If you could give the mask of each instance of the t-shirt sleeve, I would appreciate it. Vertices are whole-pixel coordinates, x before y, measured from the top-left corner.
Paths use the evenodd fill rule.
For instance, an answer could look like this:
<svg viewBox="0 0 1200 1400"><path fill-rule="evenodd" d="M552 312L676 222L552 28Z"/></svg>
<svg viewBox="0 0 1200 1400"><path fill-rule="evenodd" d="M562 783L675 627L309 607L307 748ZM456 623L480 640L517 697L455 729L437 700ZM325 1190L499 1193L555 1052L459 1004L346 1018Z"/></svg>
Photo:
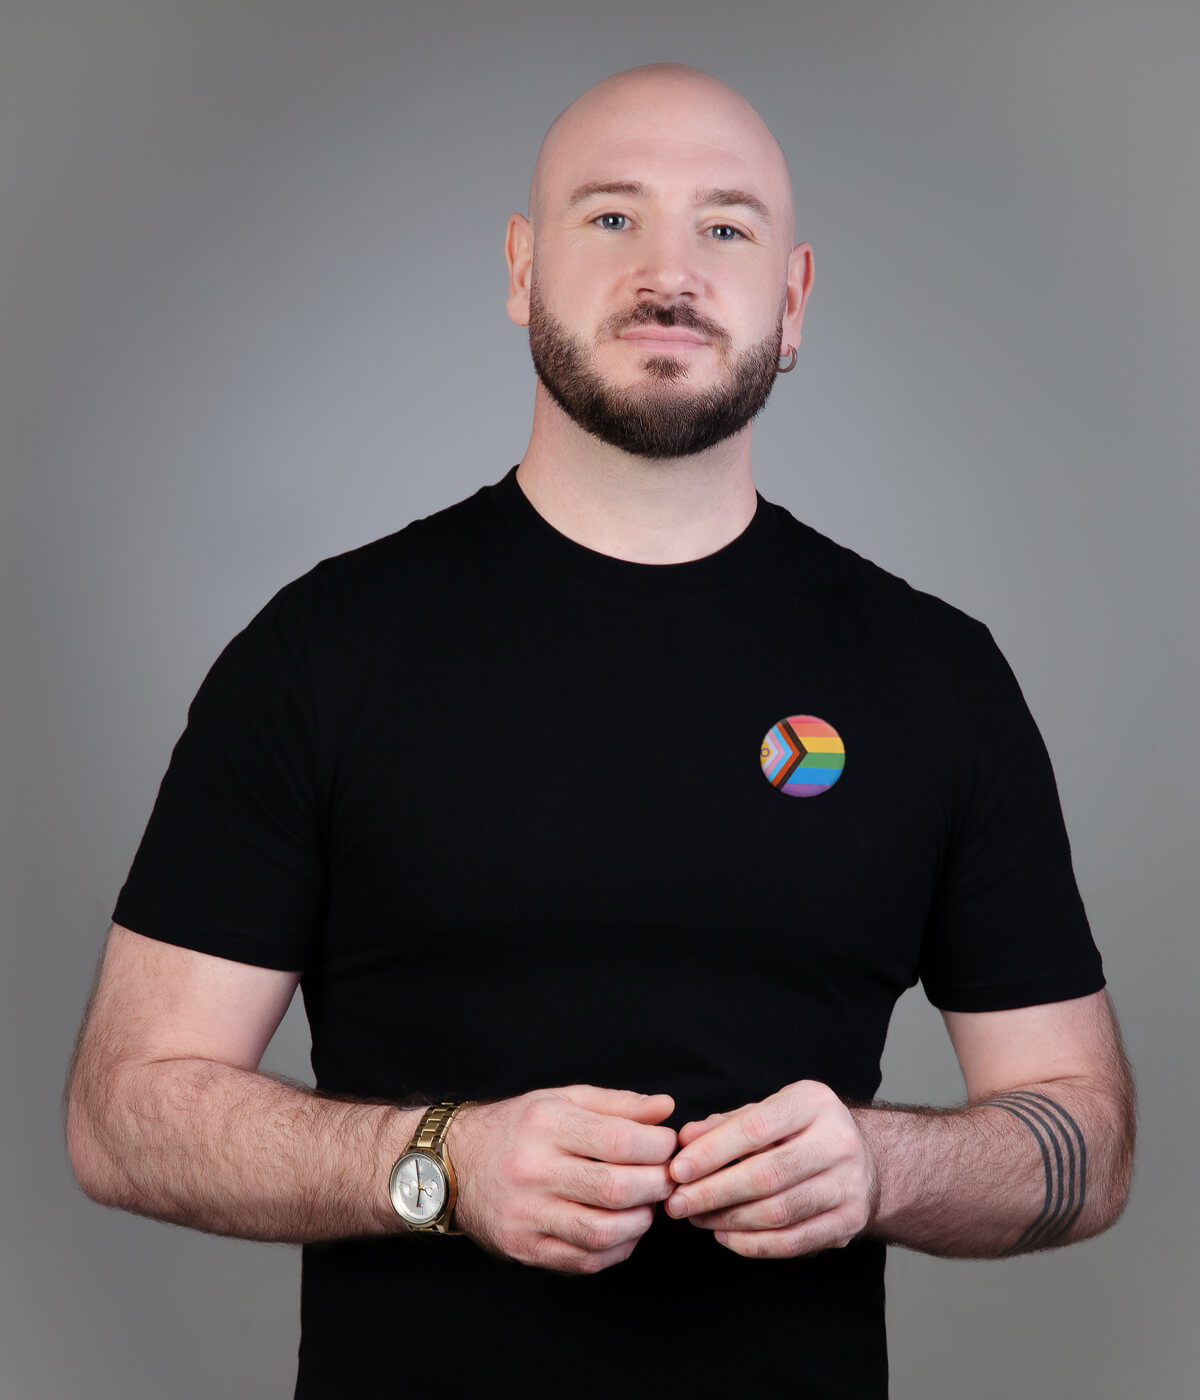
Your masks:
<svg viewBox="0 0 1200 1400"><path fill-rule="evenodd" d="M957 755L947 853L922 944L920 976L929 1000L943 1010L978 1012L1060 1001L1094 993L1106 983L1076 882L1059 796L1047 750L1013 673L986 628L976 624L960 655L964 668L954 749Z"/></svg>
<svg viewBox="0 0 1200 1400"><path fill-rule="evenodd" d="M144 835L114 911L114 921L142 935L241 962L282 970L303 971L311 957L323 920L325 878L316 773L316 735L305 649L297 633L293 586L279 594L221 653L189 708L186 729L176 745Z"/></svg>

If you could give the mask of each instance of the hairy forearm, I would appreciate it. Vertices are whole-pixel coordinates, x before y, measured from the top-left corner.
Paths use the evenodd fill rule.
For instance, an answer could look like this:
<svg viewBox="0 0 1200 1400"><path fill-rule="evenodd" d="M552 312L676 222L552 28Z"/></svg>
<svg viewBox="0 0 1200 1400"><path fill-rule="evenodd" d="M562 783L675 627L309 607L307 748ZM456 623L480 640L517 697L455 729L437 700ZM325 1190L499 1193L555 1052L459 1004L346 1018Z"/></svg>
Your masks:
<svg viewBox="0 0 1200 1400"><path fill-rule="evenodd" d="M86 1193L103 1203L211 1232L265 1241L300 1242L389 1233L404 1229L387 1200L387 1171L411 1136L422 1111L326 1098L295 1084L211 1061L178 1059L121 1068L100 1084L76 1086L68 1110L68 1139L73 1165Z"/></svg>
<svg viewBox="0 0 1200 1400"><path fill-rule="evenodd" d="M1134 1131L1131 1096L1063 1079L1048 1083L1026 1085L959 1108L947 1110L880 1104L851 1109L874 1164L878 1202L870 1232L882 1239L928 1253L962 1257L996 1257L1052 1247L1092 1236L1109 1227L1124 1208L1130 1184Z"/></svg>

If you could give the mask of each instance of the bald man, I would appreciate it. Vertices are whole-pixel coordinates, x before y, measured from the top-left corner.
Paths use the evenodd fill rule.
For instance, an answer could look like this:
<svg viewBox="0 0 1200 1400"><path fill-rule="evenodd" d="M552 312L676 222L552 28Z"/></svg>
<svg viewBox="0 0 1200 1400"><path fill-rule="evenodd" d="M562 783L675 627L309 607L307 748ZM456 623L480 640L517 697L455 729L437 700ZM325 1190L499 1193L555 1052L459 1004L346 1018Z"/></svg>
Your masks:
<svg viewBox="0 0 1200 1400"><path fill-rule="evenodd" d="M1049 760L1015 682L983 626L841 548L757 496L750 468L751 422L795 359L814 271L811 247L796 242L788 163L745 99L695 69L654 64L600 82L555 120L538 155L528 209L507 225L508 315L527 330L537 376L532 438L518 467L465 502L318 568L281 592L220 657L193 704L115 916L69 1079L68 1145L81 1185L96 1200L212 1232L304 1244L299 1397L384 1397L432 1383L454 1395L493 1394L504 1380L528 1395L756 1392L860 1399L887 1394L882 1271L888 1241L944 1255L995 1256L1067 1243L1107 1228L1126 1200L1134 1135L1131 1080L1075 882ZM897 996L919 979L944 1016L968 1095L954 1111L874 1104L888 1019ZM316 1093L262 1074L258 1063L299 983L312 1030Z"/></svg>

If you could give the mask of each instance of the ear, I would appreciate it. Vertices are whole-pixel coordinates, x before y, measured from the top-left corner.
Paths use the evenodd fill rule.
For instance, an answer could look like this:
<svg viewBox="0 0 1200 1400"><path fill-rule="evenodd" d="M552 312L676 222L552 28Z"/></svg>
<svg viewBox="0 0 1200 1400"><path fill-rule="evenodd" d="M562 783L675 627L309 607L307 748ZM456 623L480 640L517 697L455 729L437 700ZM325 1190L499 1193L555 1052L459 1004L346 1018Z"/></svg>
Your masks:
<svg viewBox="0 0 1200 1400"><path fill-rule="evenodd" d="M505 243L505 255L509 270L509 292L507 302L507 314L515 324L526 327L529 323L529 304L533 251L533 229L529 220L521 213L513 213L508 221Z"/></svg>
<svg viewBox="0 0 1200 1400"><path fill-rule="evenodd" d="M788 258L787 295L785 313L782 326L781 356L788 346L799 347L801 340L801 328L805 306L812 286L814 271L813 248L807 243L800 243L793 248Z"/></svg>

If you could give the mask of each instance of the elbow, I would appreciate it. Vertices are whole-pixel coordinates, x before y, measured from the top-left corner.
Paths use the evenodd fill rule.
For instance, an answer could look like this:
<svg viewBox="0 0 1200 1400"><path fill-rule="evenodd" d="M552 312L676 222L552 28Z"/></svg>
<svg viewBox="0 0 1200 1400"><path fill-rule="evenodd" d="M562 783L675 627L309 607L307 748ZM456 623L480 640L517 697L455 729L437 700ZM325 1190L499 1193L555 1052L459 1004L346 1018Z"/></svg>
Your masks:
<svg viewBox="0 0 1200 1400"><path fill-rule="evenodd" d="M64 1104L66 1145L69 1161L77 1183L86 1196L97 1203L108 1206L120 1206L111 1159L103 1146L104 1136L99 1112L76 1083L68 1088Z"/></svg>
<svg viewBox="0 0 1200 1400"><path fill-rule="evenodd" d="M1120 1219L1129 1202L1133 1181L1137 1128L1136 1099L1130 1082L1125 1092L1113 1097L1102 1152L1096 1154L1100 1159L1102 1189L1097 1192L1099 1209L1095 1233L1109 1229Z"/></svg>
<svg viewBox="0 0 1200 1400"><path fill-rule="evenodd" d="M1113 1176L1112 1212L1110 1224L1115 1223L1123 1213L1129 1201L1133 1184L1137 1126L1134 1102L1131 1098L1124 1108L1124 1112L1118 1127L1118 1150Z"/></svg>
<svg viewBox="0 0 1200 1400"><path fill-rule="evenodd" d="M85 1195L92 1200L104 1204L103 1174L100 1168L100 1154L85 1111L75 1096L70 1096L66 1106L66 1144L69 1161L77 1183Z"/></svg>

